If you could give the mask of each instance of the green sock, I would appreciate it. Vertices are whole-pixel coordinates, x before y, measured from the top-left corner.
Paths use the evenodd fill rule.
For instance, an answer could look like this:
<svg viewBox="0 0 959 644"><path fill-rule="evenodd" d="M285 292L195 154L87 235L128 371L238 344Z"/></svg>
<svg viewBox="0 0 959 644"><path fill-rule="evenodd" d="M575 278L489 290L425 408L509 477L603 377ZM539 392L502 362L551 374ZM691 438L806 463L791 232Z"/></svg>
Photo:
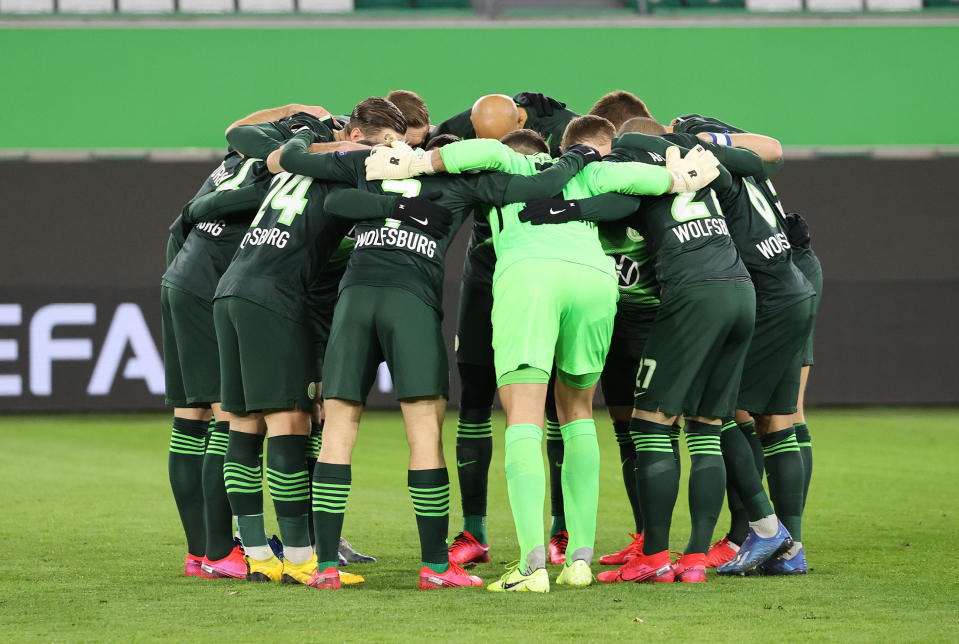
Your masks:
<svg viewBox="0 0 959 644"><path fill-rule="evenodd" d="M542 458L542 448L543 430L534 424L516 424L505 428L505 467L508 495L516 529L521 561L527 571L545 567L544 527L542 518L546 484Z"/></svg>
<svg viewBox="0 0 959 644"><path fill-rule="evenodd" d="M266 476L284 547L307 548L311 545L308 525L311 519L310 512L310 475L305 466L308 436L302 435L282 435L270 437L267 453L267 467ZM292 563L303 563L303 561L292 561Z"/></svg>
<svg viewBox="0 0 959 644"><path fill-rule="evenodd" d="M679 474L670 439L673 427L635 418L630 421L630 432L636 448L636 464L637 484L644 517L644 554L655 554L668 549L668 540L672 514L678 494Z"/></svg>
<svg viewBox="0 0 959 644"><path fill-rule="evenodd" d="M566 529L564 517L565 511L562 484L562 467L564 459L564 445L558 421L547 418L546 423L546 449L548 461L551 513L553 521L550 531L550 536Z"/></svg>
<svg viewBox="0 0 959 644"><path fill-rule="evenodd" d="M770 491L770 495L778 517L795 541L802 541L801 521L803 498L803 463L794 430L790 428L764 435L760 439L763 446L767 479Z"/></svg>
<svg viewBox="0 0 959 644"><path fill-rule="evenodd" d="M582 560L591 565L594 549L598 507L600 458L596 432L595 421L591 418L573 421L560 427L564 445L564 462L562 470L562 482L569 538L567 549L567 561Z"/></svg>
<svg viewBox="0 0 959 644"><path fill-rule="evenodd" d="M322 432L324 424L322 419L319 424L311 422L311 432L307 442L306 461L306 469L311 479L317 461L322 443ZM315 530L312 516L308 524L310 543L315 546ZM312 507L312 486L310 486L310 492L311 496L310 507Z"/></svg>
<svg viewBox="0 0 959 644"><path fill-rule="evenodd" d="M803 510L807 500L813 466L813 458L810 433L805 423L796 423L794 427L797 441L803 461L804 480L803 493Z"/></svg>
<svg viewBox="0 0 959 644"><path fill-rule="evenodd" d="M449 567L447 540L449 521L450 489L448 471L444 468L408 471L408 488L412 501L420 539L422 564L437 573L445 573Z"/></svg>
<svg viewBox="0 0 959 644"><path fill-rule="evenodd" d="M636 534L643 533L643 518L636 485L635 465L636 451L629 434L629 421L613 421L615 438L619 447L623 481L634 519Z"/></svg>
<svg viewBox="0 0 959 644"><path fill-rule="evenodd" d="M224 483L223 468L229 437L229 422L221 421L213 424L208 439L202 470L206 534L206 556L214 561L227 557L234 547L232 514Z"/></svg>
<svg viewBox="0 0 959 644"><path fill-rule="evenodd" d="M723 502L725 494L726 474L720 443L721 426L707 424L696 421L688 420L686 424L686 439L691 462L689 477L688 499L691 519L691 532L688 544L683 554L703 553L707 552Z"/></svg>
<svg viewBox="0 0 959 644"><path fill-rule="evenodd" d="M739 431L735 422L730 421L723 426L720 440L727 476L728 487L737 494L744 509L747 521L756 521L774 512L762 484L762 479L756 468L751 448L743 432ZM740 544L745 538L748 527L745 522L741 524L737 522L730 530L731 540Z"/></svg>
<svg viewBox="0 0 959 644"><path fill-rule="evenodd" d="M680 445L682 428L679 426L673 425L670 434L670 441L678 474L681 475L681 468Z"/></svg>
<svg viewBox="0 0 959 644"><path fill-rule="evenodd" d="M264 436L230 431L223 469L226 493L240 533L241 541L245 548L262 547L267 546L263 515L263 494L262 469L260 459Z"/></svg>
<svg viewBox="0 0 959 644"><path fill-rule="evenodd" d="M492 434L490 412L488 408L474 410L460 408L456 440L457 473L460 486L462 508L464 519L463 530L469 532L482 544L487 544L486 525L488 475L492 454Z"/></svg>
<svg viewBox="0 0 959 644"><path fill-rule="evenodd" d="M755 421L748 421L748 422L737 425L745 438L753 456L754 464L761 480L764 472L764 462L763 449L758 436L755 431Z"/></svg>
<svg viewBox="0 0 959 644"><path fill-rule="evenodd" d="M338 568L338 549L347 501L351 487L351 464L334 464L318 461L314 468L312 482L312 503L314 530L316 537L316 551L318 559L318 570L323 571L331 567Z"/></svg>
<svg viewBox="0 0 959 644"><path fill-rule="evenodd" d="M202 420L190 420L174 416L171 435L168 464L169 478L173 494L187 541L188 553L200 557L205 555L206 539L204 519L204 510L202 472L207 437L208 421Z"/></svg>

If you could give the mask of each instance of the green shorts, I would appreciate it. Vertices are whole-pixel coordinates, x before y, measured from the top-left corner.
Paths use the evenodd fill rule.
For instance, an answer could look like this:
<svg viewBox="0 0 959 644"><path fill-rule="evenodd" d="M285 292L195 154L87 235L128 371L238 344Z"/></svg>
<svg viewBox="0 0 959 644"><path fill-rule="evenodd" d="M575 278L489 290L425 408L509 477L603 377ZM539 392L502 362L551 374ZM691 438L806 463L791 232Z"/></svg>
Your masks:
<svg viewBox="0 0 959 644"><path fill-rule="evenodd" d="M449 395L449 370L439 314L414 294L401 288L352 285L342 291L334 313L323 375L323 398L334 398L364 403L376 377L379 364L385 360L390 370L397 399L403 399Z"/></svg>
<svg viewBox="0 0 959 644"><path fill-rule="evenodd" d="M209 407L210 403L220 401L220 378L217 339L214 325L212 304L198 296L164 284L161 288L161 311L163 348L166 386L165 404L172 407Z"/></svg>
<svg viewBox="0 0 959 644"><path fill-rule="evenodd" d="M550 373L555 363L558 370L574 376L596 374L596 380L603 369L611 338L618 294L616 278L592 267L561 260L547 259L525 259L510 265L503 273L496 276L493 286L493 305L492 316L494 359L497 382L506 374L526 366Z"/></svg>
<svg viewBox="0 0 959 644"><path fill-rule="evenodd" d="M813 298L812 307L812 321L802 355L802 366L809 366L814 364L814 346L815 326L816 318L823 291L823 275L821 269L810 275L807 275L807 278L813 286L817 295Z"/></svg>
<svg viewBox="0 0 959 644"><path fill-rule="evenodd" d="M756 414L771 414L782 415L796 413L803 353L813 319L812 312L814 296L778 311L757 317L752 341L747 355L740 386L737 408Z"/></svg>
<svg viewBox="0 0 959 644"><path fill-rule="evenodd" d="M493 365L492 330L491 318L493 305L493 297L490 288L477 283L462 282L458 306L457 327L454 345L457 363L489 366Z"/></svg>
<svg viewBox="0 0 959 644"><path fill-rule="evenodd" d="M297 409L309 412L313 409L312 395L313 385L312 341L306 325L298 323L257 304L239 297L225 297L215 300L213 307L219 351L221 378L221 404L226 412L240 413L274 409L280 410Z"/></svg>
<svg viewBox="0 0 959 644"><path fill-rule="evenodd" d="M610 347L601 377L601 389L607 406L629 406L633 405L636 376L643 353L658 307L653 307L630 305L620 301L617 308Z"/></svg>
<svg viewBox="0 0 959 644"><path fill-rule="evenodd" d="M660 411L669 415L717 417L731 417L735 409L739 381L750 342L755 316L755 292L751 282L725 281L712 281L673 289L665 293L648 339L636 380L634 408L649 411Z"/></svg>

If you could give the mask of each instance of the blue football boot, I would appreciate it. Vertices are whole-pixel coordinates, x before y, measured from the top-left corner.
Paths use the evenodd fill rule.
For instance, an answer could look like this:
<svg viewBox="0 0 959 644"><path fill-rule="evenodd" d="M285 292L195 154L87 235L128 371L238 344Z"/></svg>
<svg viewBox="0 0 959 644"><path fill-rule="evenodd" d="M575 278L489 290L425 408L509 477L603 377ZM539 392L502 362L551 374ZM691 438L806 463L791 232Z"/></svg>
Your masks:
<svg viewBox="0 0 959 644"><path fill-rule="evenodd" d="M786 558L785 554L771 558L757 567L757 572L761 575L766 575L770 576L779 575L784 575L807 574L808 570L803 547L791 558Z"/></svg>
<svg viewBox="0 0 959 644"><path fill-rule="evenodd" d="M776 533L773 537L762 538L757 535L754 529L750 528L748 535L734 558L717 567L716 572L721 575L745 575L751 573L762 563L788 550L792 546L793 541L789 533L780 521Z"/></svg>

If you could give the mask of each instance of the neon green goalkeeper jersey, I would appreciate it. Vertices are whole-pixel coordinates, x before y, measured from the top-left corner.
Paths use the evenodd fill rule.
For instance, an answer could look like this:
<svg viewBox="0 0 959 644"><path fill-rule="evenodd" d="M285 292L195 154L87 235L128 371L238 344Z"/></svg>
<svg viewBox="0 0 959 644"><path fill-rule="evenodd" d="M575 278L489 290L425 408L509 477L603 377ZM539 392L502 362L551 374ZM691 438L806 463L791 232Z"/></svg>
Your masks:
<svg viewBox="0 0 959 644"><path fill-rule="evenodd" d="M513 263L528 258L557 259L589 266L614 277L616 273L613 260L605 253L594 222L576 221L547 226L535 226L518 218L525 203L515 203L491 209L489 215L496 258L494 279ZM517 152L495 140L478 139L450 144L440 149L440 154L448 171L454 173L470 170L495 170L526 176L533 175L552 164L552 158L546 153L526 155ZM578 199L612 191L606 184L610 175L618 188L628 185L638 194L661 194L669 188L671 180L669 173L662 168L644 164L607 164L593 163L588 165L564 186L563 197L569 199ZM603 172L598 172L590 168L602 165L614 166Z"/></svg>

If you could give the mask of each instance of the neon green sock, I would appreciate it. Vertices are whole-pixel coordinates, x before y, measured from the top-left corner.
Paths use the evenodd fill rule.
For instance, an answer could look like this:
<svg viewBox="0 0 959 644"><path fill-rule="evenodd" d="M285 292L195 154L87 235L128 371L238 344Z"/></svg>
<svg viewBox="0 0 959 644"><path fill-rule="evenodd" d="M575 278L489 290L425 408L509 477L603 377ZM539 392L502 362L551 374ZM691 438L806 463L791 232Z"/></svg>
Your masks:
<svg viewBox="0 0 959 644"><path fill-rule="evenodd" d="M545 496L546 480L542 452L543 429L533 424L517 424L507 427L505 442L505 466L508 493L520 550L520 560L529 570L545 566L545 557L543 511Z"/></svg>
<svg viewBox="0 0 959 644"><path fill-rule="evenodd" d="M561 427L565 453L562 471L562 484L565 503L565 516L569 538L567 549L569 563L580 558L590 564L592 559L595 537L598 506L600 457L594 420L590 418L573 421Z"/></svg>

